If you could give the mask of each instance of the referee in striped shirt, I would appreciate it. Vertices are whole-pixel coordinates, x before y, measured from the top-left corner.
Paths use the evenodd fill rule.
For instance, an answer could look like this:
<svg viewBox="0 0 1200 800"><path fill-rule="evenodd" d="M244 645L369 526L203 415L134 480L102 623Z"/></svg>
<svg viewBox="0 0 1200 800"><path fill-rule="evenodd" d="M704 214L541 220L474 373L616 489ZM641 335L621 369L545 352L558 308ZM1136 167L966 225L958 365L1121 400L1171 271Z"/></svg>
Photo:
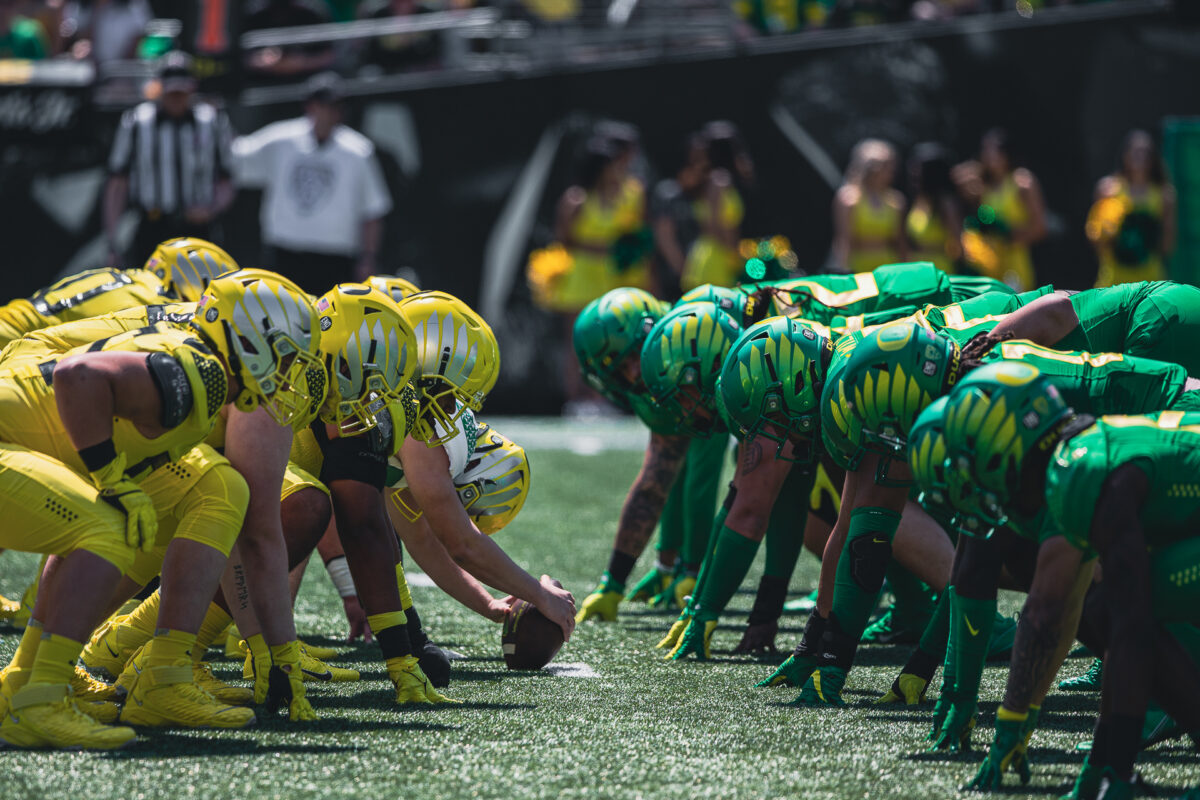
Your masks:
<svg viewBox="0 0 1200 800"><path fill-rule="evenodd" d="M109 160L109 177L104 194L103 219L112 264L142 263L161 241L180 236L193 236L215 241L218 218L232 202L234 191L230 173L232 132L227 116L210 104L195 100L196 82L188 55L176 51L165 56L159 70L161 90L157 101L144 102L123 114ZM133 207L139 214L138 228L131 247L123 253L117 242L117 225L126 208Z"/></svg>

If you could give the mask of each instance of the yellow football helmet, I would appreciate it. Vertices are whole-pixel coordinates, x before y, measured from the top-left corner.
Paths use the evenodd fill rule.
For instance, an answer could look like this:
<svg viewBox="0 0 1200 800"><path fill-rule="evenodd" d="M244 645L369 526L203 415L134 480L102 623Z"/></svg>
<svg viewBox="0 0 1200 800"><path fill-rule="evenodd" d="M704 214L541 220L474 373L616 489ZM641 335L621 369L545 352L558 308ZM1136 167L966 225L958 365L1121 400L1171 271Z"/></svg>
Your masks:
<svg viewBox="0 0 1200 800"><path fill-rule="evenodd" d="M493 332L480 315L456 297L441 291L426 291L410 296L399 304L416 333L418 364L415 380L420 406L420 414L413 435L431 446L443 444L457 435L455 423L467 407L477 412L498 378L499 352ZM436 421L444 432L439 438L434 427Z"/></svg>
<svg viewBox="0 0 1200 800"><path fill-rule="evenodd" d="M523 506L530 487L531 472L525 449L485 425L481 425L474 453L463 472L454 478L456 490L463 505L479 530L489 535L496 533L514 519Z"/></svg>
<svg viewBox="0 0 1200 800"><path fill-rule="evenodd" d="M377 413L387 407L398 430L394 431L397 443L408 435L417 403L415 390L410 383L417 366L417 346L412 326L395 302L384 292L364 284L347 283L337 285L318 300L316 306L321 334L320 348L328 368L330 391L321 412L323 421L337 424L343 436L358 435L377 426Z"/></svg>
<svg viewBox="0 0 1200 800"><path fill-rule="evenodd" d="M162 283L164 293L173 298L189 302L198 301L209 283L219 275L240 269L238 264L225 250L206 240L189 237L178 237L160 243L143 267L158 276Z"/></svg>
<svg viewBox="0 0 1200 800"><path fill-rule="evenodd" d="M394 301L398 303L407 297L421 291L419 287L407 280L391 275L374 275L367 278L367 284L389 295Z"/></svg>
<svg viewBox="0 0 1200 800"><path fill-rule="evenodd" d="M223 355L242 387L235 401L237 409L249 412L262 405L277 423L288 426L312 413L312 376L319 372L323 382L324 367L319 356L320 333L315 310L298 286L281 276L262 270L240 270L214 278L200 298L191 324Z"/></svg>

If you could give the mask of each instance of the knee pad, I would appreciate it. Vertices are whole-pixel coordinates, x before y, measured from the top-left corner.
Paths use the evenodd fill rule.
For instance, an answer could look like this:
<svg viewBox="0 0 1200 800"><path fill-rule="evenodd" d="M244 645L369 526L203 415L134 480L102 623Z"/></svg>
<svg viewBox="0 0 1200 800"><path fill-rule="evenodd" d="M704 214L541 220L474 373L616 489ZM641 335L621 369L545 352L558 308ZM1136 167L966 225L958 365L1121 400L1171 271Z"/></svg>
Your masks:
<svg viewBox="0 0 1200 800"><path fill-rule="evenodd" d="M847 546L851 560L850 574L856 585L863 590L869 592L877 592L881 590L886 571L891 561L892 548L891 543L884 538L867 533L849 540Z"/></svg>

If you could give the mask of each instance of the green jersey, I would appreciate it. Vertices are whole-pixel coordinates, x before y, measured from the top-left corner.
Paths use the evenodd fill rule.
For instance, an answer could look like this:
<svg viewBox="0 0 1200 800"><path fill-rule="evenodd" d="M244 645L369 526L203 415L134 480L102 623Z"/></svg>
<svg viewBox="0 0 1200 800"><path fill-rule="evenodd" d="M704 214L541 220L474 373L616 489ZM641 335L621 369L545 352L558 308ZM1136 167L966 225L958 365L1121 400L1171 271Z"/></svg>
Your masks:
<svg viewBox="0 0 1200 800"><path fill-rule="evenodd" d="M1197 535L1200 524L1200 414L1164 411L1147 415L1102 417L1096 424L1074 437L1059 443L1047 468L1046 505L1055 525L1074 546L1089 553L1094 552L1091 540L1093 516L1108 476L1122 465L1133 463L1148 476L1150 488L1139 512L1148 549L1153 552Z"/></svg>
<svg viewBox="0 0 1200 800"><path fill-rule="evenodd" d="M967 342L979 333L990 331L1007 316L1037 299L1053 292L1053 287L1049 285L1038 289L1018 294L999 292L989 292L961 302L939 307L927 306L919 312L918 321L922 321L937 331L951 338L961 345Z"/></svg>
<svg viewBox="0 0 1200 800"><path fill-rule="evenodd" d="M1194 343L1200 330L1200 288L1168 281L1134 283L1080 292L1069 298L1081 323L1058 346L1101 352L1120 352L1181 364L1192 374L1200 374L1200 350Z"/></svg>
<svg viewBox="0 0 1200 800"><path fill-rule="evenodd" d="M851 317L893 309L911 309L905 313L911 313L925 304L943 305L954 301L950 277L929 262L914 262L880 266L872 272L849 275L822 275L749 285L744 288L751 292L765 287L775 290L774 313L806 319L829 325L835 316Z"/></svg>
<svg viewBox="0 0 1200 800"><path fill-rule="evenodd" d="M1091 353L1084 351L1062 351L1040 346L1026 340L1010 340L1001 343L985 357L985 363L1000 360L1017 360L1034 366L1051 380L1069 405L1078 412L1095 415L1148 413L1169 408L1184 394L1188 372L1179 365L1115 353Z"/></svg>

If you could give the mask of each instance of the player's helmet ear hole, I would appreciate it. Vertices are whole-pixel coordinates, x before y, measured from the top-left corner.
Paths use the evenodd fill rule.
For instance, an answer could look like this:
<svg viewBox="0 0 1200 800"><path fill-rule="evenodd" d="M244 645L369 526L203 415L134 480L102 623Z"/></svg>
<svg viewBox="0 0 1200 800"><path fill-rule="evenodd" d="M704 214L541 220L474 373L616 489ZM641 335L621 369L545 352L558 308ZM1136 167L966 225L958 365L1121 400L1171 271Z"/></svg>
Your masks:
<svg viewBox="0 0 1200 800"><path fill-rule="evenodd" d="M251 354L257 355L259 354L252 341L243 335L239 335L239 341L244 351Z"/></svg>
<svg viewBox="0 0 1200 800"><path fill-rule="evenodd" d="M1001 461L1001 455L997 453L989 457L987 464L987 471L991 472L999 468Z"/></svg>
<svg viewBox="0 0 1200 800"><path fill-rule="evenodd" d="M795 393L797 396L801 394L805 387L805 378L804 371L801 370L796 373L793 381Z"/></svg>

